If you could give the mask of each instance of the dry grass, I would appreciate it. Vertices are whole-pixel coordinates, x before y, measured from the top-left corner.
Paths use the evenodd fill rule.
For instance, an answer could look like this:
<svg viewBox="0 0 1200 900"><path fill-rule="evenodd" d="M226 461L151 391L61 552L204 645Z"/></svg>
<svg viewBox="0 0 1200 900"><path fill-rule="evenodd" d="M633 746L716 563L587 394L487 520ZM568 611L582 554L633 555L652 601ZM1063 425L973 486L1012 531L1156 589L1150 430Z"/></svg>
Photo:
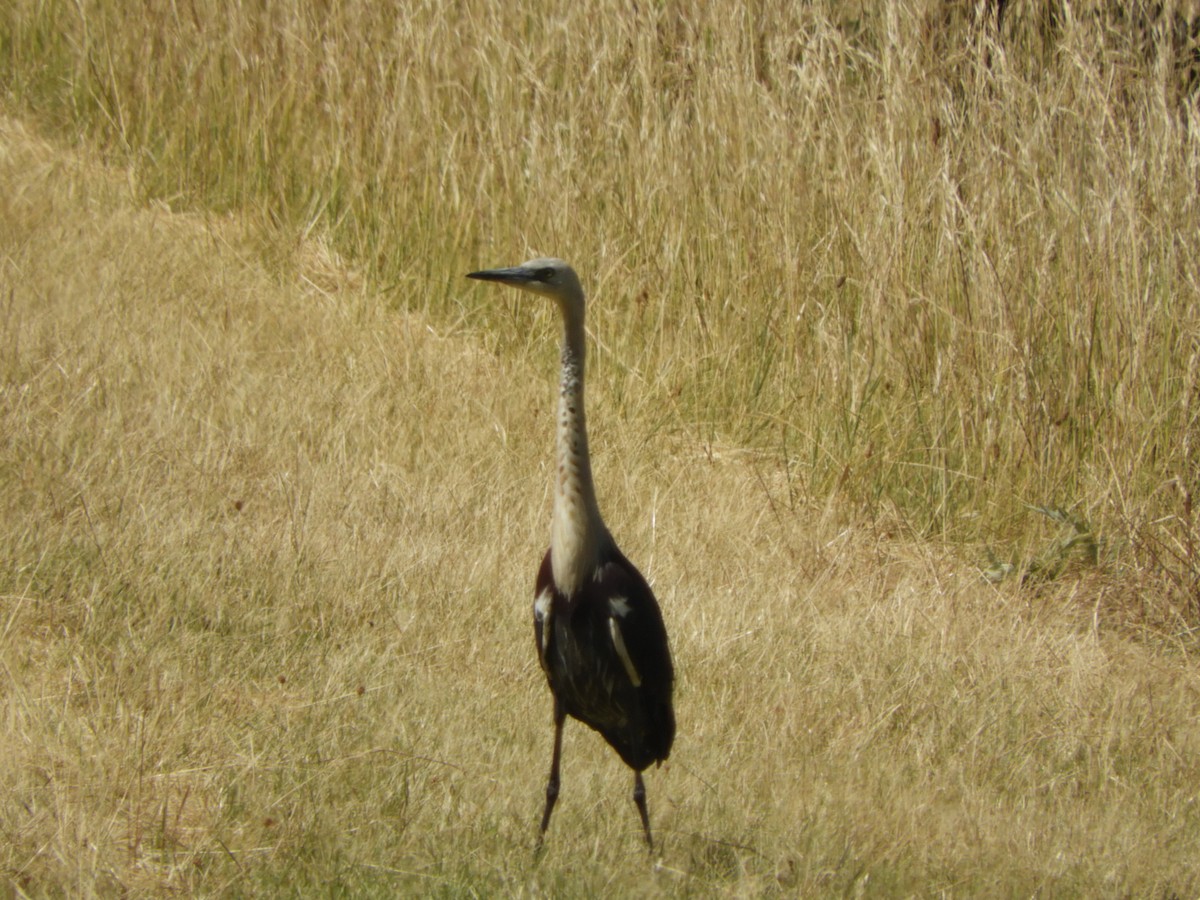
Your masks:
<svg viewBox="0 0 1200 900"><path fill-rule="evenodd" d="M265 225L263 259L277 267L316 233L406 307L448 324L467 317L505 357L528 350L528 339L457 281L464 268L507 262L538 249L579 261L598 298L592 320L602 340L594 374L619 407L661 428L773 451L795 471L806 500L837 493L872 516L894 516L918 535L997 544L1010 559L1042 524L1029 505L1069 508L1103 535L1124 564L1153 574L1141 597L1153 621L1194 624L1200 611L1200 569L1190 498L1196 468L1198 205L1200 167L1194 99L1178 95L1184 52L1132 13L1096 13L1102 2L1060 7L1053 25L1037 3L1010 2L1001 46L941 0L908 0L855 11L839 3L716 5L695 13L677 4L595 2L513 16L502 3L416 4L398 14L367 4L147 4L21 0L8 12L1 58L11 97L53 132L99 144L132 168L137 193L183 209L238 210ZM1171 4L1185 24L1194 3Z"/></svg>
<svg viewBox="0 0 1200 900"><path fill-rule="evenodd" d="M1200 611L1195 523L1199 150L1194 110L1172 93L1170 64L1082 16L1063 22L1049 49L1017 3L1004 47L994 46L932 2L894 3L854 20L833 4L683 7L599 2L520 18L481 2L416 7L395 18L361 4L125 5L18 2L0 16L0 392L0 794L0 865L12 894L869 894L1190 896L1200 892L1200 680L1190 634ZM625 770L593 734L568 728L564 792L544 859L531 847L550 741L548 698L534 661L527 609L534 565L546 538L555 328L548 308L472 289L461 273L537 251L575 259L594 294L591 411L600 501L620 541L657 584L679 667L680 742L648 790L662 858L652 871L640 849ZM1025 581L983 582L984 542L1042 566ZM1099 538L1067 552L1056 521L1028 507L1066 508Z"/></svg>

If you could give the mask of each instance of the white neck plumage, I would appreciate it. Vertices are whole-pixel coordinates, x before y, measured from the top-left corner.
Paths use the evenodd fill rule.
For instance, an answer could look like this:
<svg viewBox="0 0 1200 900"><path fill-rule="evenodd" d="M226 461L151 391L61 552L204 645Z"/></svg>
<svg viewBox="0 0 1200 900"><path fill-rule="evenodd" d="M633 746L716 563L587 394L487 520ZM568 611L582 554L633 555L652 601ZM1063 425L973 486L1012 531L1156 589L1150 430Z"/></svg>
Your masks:
<svg viewBox="0 0 1200 900"><path fill-rule="evenodd" d="M581 296L577 304L561 303L564 322L561 380L556 435L556 469L551 541L551 559L554 582L559 591L568 596L574 594L595 569L608 536L598 509L590 465L584 405L585 342L583 320L583 304Z"/></svg>

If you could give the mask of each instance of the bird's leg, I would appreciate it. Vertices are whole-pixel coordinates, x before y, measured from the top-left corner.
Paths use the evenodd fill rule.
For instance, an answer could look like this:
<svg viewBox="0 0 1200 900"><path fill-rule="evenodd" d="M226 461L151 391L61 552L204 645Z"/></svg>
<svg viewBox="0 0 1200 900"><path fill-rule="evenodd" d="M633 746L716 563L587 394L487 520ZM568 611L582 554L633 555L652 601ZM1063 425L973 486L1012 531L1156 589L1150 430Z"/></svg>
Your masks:
<svg viewBox="0 0 1200 900"><path fill-rule="evenodd" d="M635 772L633 799L639 812L644 831L645 840L650 851L653 852L654 847L651 835L647 806L645 786L640 772Z"/></svg>
<svg viewBox="0 0 1200 900"><path fill-rule="evenodd" d="M560 764L563 726L565 718L565 711L559 701L555 697L554 712L555 733L551 768L546 790L546 798L543 816L541 822L538 843L539 848L544 838L554 806L558 797L560 784Z"/></svg>

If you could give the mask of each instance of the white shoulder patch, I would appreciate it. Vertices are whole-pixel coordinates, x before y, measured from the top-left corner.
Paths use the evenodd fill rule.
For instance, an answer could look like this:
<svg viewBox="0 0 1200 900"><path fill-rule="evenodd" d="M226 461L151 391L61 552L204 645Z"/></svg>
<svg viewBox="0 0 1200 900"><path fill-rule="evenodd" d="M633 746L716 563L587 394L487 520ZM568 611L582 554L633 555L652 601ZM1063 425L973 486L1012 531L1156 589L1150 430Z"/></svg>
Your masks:
<svg viewBox="0 0 1200 900"><path fill-rule="evenodd" d="M616 616L611 616L609 620L609 628L615 650L630 680L635 687L639 687L641 683L641 678L635 667L624 642Z"/></svg>
<svg viewBox="0 0 1200 900"><path fill-rule="evenodd" d="M621 618L627 616L631 608L626 598L617 596L613 597L609 600L610 611L612 615Z"/></svg>
<svg viewBox="0 0 1200 900"><path fill-rule="evenodd" d="M547 645L550 639L550 629L552 625L552 592L549 588L536 595L533 609L535 621L539 627L538 633L539 643L539 654L544 657Z"/></svg>
<svg viewBox="0 0 1200 900"><path fill-rule="evenodd" d="M543 622L549 618L551 608L552 594L551 590L547 589L539 593L535 599L534 606L534 614L536 619Z"/></svg>

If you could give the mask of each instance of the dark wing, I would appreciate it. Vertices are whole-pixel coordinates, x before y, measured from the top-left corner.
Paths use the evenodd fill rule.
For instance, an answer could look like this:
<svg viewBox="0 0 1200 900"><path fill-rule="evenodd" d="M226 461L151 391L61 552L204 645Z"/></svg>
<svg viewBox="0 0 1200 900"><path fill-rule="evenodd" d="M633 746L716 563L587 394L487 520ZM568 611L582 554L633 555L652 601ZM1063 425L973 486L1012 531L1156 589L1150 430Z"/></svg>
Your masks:
<svg viewBox="0 0 1200 900"><path fill-rule="evenodd" d="M641 574L618 550L599 570L596 587L607 600L611 612L614 644L619 640L623 645L616 652L626 654L639 678L637 689L646 719L645 747L653 761L666 759L673 742L675 724L672 703L674 672L666 630L658 603L651 589Z"/></svg>
<svg viewBox="0 0 1200 900"><path fill-rule="evenodd" d="M600 567L597 579L600 590L607 597L620 629L620 634L631 661L641 678L642 686L666 698L670 697L674 679L674 674L667 635L660 608L650 587L638 571L620 552L616 551L615 557Z"/></svg>

